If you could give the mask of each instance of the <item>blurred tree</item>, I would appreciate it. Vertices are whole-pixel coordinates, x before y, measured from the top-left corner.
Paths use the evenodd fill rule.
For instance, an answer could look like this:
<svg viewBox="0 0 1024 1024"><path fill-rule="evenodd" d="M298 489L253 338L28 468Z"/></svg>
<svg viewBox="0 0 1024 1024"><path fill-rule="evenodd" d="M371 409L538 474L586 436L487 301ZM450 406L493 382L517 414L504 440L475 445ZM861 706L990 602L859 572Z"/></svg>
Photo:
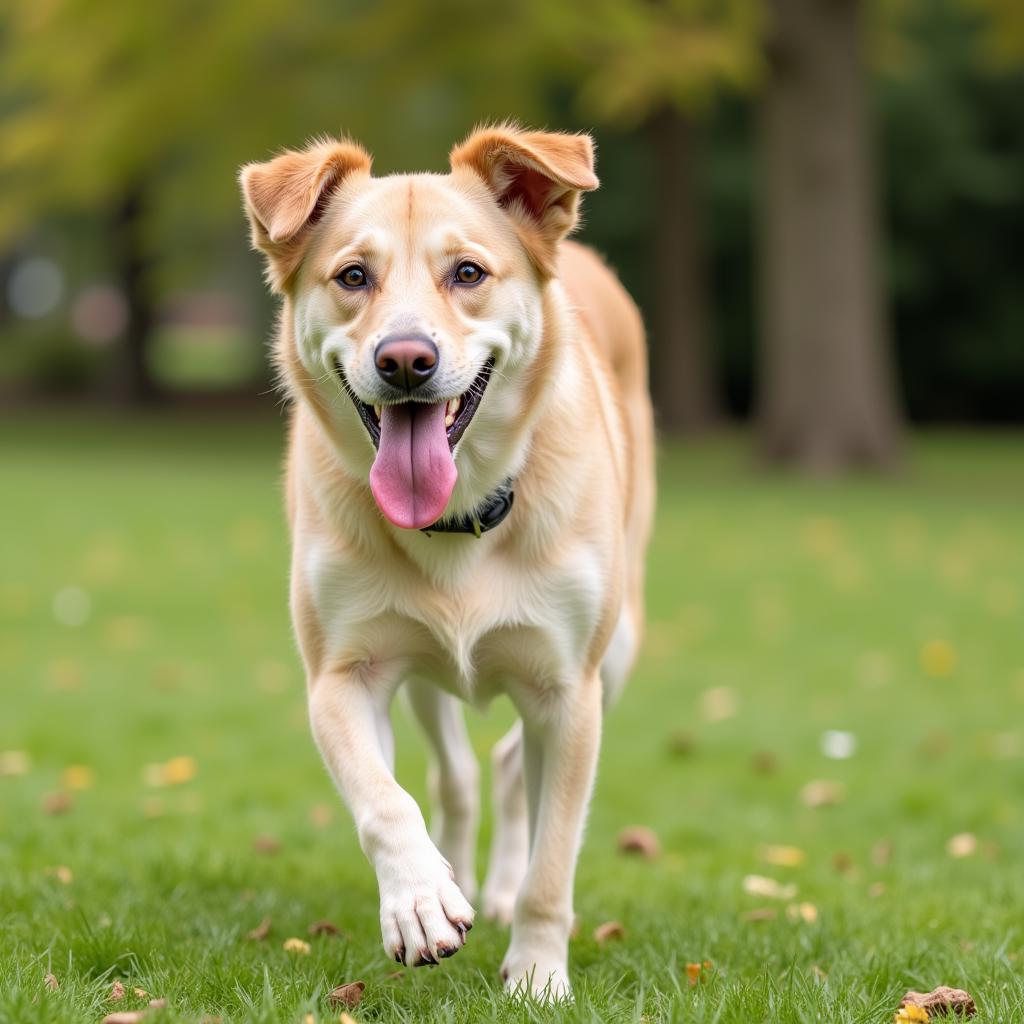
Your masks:
<svg viewBox="0 0 1024 1024"><path fill-rule="evenodd" d="M867 106L861 0L771 0L772 17L766 38L769 71L762 91L760 137L763 175L759 223L760 383L758 420L761 448L768 458L819 472L833 472L853 463L880 465L892 461L898 451L899 421L890 365L887 317L881 285L881 255L872 150L872 128Z"/></svg>
<svg viewBox="0 0 1024 1024"><path fill-rule="evenodd" d="M551 77L575 93L575 108L582 117L619 128L642 128L654 163L653 190L646 200L652 207L648 278L653 310L651 339L652 387L660 428L669 432L706 428L720 418L719 386L710 341L713 331L708 293L704 215L700 204L701 122L722 90L746 88L756 79L759 67L760 4L755 0L662 0L641 3L604 0L553 5L537 1L524 5L543 50Z"/></svg>

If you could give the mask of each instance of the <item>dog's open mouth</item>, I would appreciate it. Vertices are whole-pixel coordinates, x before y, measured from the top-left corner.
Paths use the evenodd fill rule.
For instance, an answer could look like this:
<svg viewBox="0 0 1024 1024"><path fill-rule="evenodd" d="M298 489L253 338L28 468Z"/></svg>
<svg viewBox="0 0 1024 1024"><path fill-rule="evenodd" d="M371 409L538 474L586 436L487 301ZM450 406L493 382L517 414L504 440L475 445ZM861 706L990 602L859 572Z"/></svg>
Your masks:
<svg viewBox="0 0 1024 1024"><path fill-rule="evenodd" d="M405 529L422 529L432 525L443 516L458 476L451 452L465 432L477 410L489 381L494 363L490 358L465 393L443 402L407 401L376 406L361 401L349 385L341 366L337 366L339 376L377 450L377 454L370 475L370 486L378 506L390 522Z"/></svg>
<svg viewBox="0 0 1024 1024"><path fill-rule="evenodd" d="M480 372L465 393L444 403L445 414L444 421L449 446L452 450L463 435L476 412L488 384L494 364L494 358L487 360ZM354 393L340 364L336 360L336 369L343 386L353 403L375 447L380 447L382 414L387 407L372 405L361 401ZM405 402L396 404L428 405L422 402Z"/></svg>

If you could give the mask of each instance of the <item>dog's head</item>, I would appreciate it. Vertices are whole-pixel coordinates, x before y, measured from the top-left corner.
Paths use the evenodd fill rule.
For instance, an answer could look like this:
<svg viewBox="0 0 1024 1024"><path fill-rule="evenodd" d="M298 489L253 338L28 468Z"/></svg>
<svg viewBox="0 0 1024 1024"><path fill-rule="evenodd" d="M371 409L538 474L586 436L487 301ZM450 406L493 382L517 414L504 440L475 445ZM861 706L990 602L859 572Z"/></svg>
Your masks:
<svg viewBox="0 0 1024 1024"><path fill-rule="evenodd" d="M447 515L469 511L508 471L508 438L518 437L537 384L530 371L540 356L546 285L555 276L559 241L576 225L580 192L597 188L590 137L496 127L478 130L451 152L451 173L371 177L369 155L353 142L325 140L242 169L241 182L254 245L265 254L270 287L285 297L286 328L278 358L291 391L314 406L351 471L367 475L379 508L394 525L417 530Z"/></svg>

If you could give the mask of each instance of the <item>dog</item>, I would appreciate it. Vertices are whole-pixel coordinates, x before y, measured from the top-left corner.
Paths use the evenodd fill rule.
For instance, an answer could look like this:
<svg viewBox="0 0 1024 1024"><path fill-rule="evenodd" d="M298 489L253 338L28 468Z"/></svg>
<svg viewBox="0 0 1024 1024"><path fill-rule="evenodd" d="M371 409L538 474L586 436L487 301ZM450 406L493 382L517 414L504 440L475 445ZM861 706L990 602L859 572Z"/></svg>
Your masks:
<svg viewBox="0 0 1024 1024"><path fill-rule="evenodd" d="M361 847L377 873L383 944L388 955L410 967L436 963L461 949L474 920L478 768L465 728L461 701L480 707L502 693L512 700L520 720L493 750L495 835L481 901L485 915L512 926L502 972L507 990L550 1001L572 998L567 964L575 870L597 761L603 711L622 689L642 633L644 560L654 503L653 432L643 325L636 307L600 256L566 238L577 225L581 193L597 188L591 137L500 125L479 128L450 152L450 172L372 176L369 153L353 141L324 139L241 169L240 182L254 247L264 254L268 284L281 300L274 359L292 406L285 497L293 542L290 605L307 678L310 724L324 761L353 816ZM402 687L432 749L433 830L394 776L390 703Z"/></svg>

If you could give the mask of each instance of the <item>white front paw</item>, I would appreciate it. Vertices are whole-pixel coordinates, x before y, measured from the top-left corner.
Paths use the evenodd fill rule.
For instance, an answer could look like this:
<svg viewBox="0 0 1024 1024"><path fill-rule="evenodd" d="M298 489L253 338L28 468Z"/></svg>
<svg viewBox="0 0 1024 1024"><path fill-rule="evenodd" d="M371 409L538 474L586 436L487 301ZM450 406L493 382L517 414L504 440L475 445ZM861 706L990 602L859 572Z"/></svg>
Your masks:
<svg viewBox="0 0 1024 1024"><path fill-rule="evenodd" d="M473 925L474 911L455 882L451 867L430 843L423 849L378 865L382 937L385 950L390 957L409 966L435 964L458 951L466 941L466 934Z"/></svg>

